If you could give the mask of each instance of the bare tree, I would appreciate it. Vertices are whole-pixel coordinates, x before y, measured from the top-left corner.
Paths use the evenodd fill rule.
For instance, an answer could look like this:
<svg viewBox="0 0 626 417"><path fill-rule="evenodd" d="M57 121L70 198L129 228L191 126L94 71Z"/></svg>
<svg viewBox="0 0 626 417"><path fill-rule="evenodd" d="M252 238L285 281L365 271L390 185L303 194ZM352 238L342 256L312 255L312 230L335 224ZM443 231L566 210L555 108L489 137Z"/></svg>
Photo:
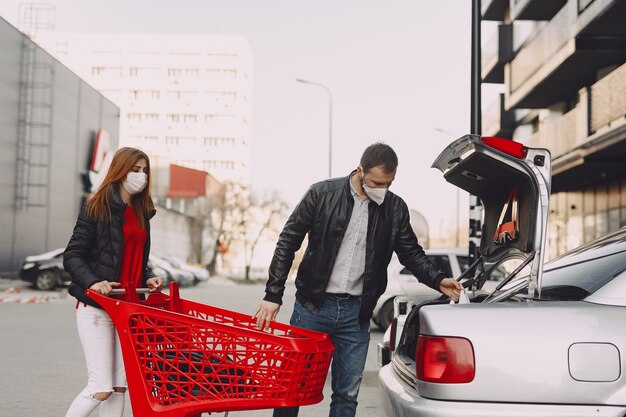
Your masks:
<svg viewBox="0 0 626 417"><path fill-rule="evenodd" d="M261 238L265 235L271 234L273 236L277 237L280 232L284 217L288 209L288 205L280 199L278 195L274 193L254 203L251 207L250 214L254 213L253 219L248 216L248 226L244 233L245 267L245 279L250 280L250 269L254 258L255 250ZM251 220L258 225L256 228L251 227Z"/></svg>
<svg viewBox="0 0 626 417"><path fill-rule="evenodd" d="M215 238L215 255L209 265L209 270L212 274L216 274L216 259L221 256L223 266L234 252L241 249L245 266L245 280L250 279L250 269L259 243L264 239L270 239L274 236L278 236L282 222L288 208L287 204L275 193L269 193L260 198L252 196L246 186L235 182L225 182L219 195L214 197L211 212L211 218L212 232Z"/></svg>
<svg viewBox="0 0 626 417"><path fill-rule="evenodd" d="M210 213L212 233L215 238L214 255L208 267L211 274L215 274L217 257L221 255L222 261L234 241L238 240L242 234L244 234L247 227L247 222L248 212L251 204L248 190L246 186L235 182L225 182L222 187L220 193L212 198L211 211Z"/></svg>

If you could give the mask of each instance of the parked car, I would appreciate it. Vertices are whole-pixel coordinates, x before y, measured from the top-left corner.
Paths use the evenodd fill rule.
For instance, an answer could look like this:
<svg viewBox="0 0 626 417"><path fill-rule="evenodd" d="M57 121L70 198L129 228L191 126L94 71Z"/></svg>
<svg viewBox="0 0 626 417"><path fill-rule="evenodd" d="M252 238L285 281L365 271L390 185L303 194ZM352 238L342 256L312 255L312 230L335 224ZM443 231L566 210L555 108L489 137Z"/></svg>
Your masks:
<svg viewBox="0 0 626 417"><path fill-rule="evenodd" d="M159 272L163 271L166 272L168 283L174 281L178 283L182 287L194 285L194 277L192 273L178 268L173 265L161 256L151 253L149 256L149 266L155 274L160 275Z"/></svg>
<svg viewBox="0 0 626 417"><path fill-rule="evenodd" d="M626 227L618 231L569 252L546 264L543 276L541 297L536 297L530 302L513 302L481 303L455 306L445 305L424 305L416 307L407 317L404 332L393 354L392 363L382 368L379 375L383 407L388 416L445 416L452 415L475 416L500 415L565 416L626 416L626 399L621 395L626 389L624 355L626 345L623 324L626 319ZM516 297L527 297L528 277L523 277L511 286ZM450 361L437 360L446 354Z"/></svg>
<svg viewBox="0 0 626 417"><path fill-rule="evenodd" d="M27 256L22 264L19 272L19 276L21 280L31 283L36 288L40 290L49 291L61 286L68 285L71 280L70 274L66 272L63 266L63 255L65 248L59 248L48 252L37 255Z"/></svg>
<svg viewBox="0 0 626 417"><path fill-rule="evenodd" d="M209 271L205 268L193 265L190 264L174 256L167 255L162 257L175 267L189 272L194 276L194 285L199 283L208 281L209 277Z"/></svg>
<svg viewBox="0 0 626 417"><path fill-rule="evenodd" d="M480 250L482 262L499 262L516 257L522 261L520 268L509 275L488 295L474 298L471 303L450 305L447 300L422 303L409 311L392 353L391 362L380 369L379 378L383 408L388 416L508 416L521 415L544 416L626 416L626 381L623 376L626 366L621 359L626 351L626 336L622 328L626 317L626 228L571 251L543 266L550 184L550 158L546 150L528 148L516 143L477 137L472 135L457 140L442 153L433 165L443 171L446 180L480 197L485 208ZM530 266L530 273L517 279L516 274L525 265ZM518 200L517 216L507 209L512 200ZM516 189L518 199L511 199L511 189Z"/></svg>
<svg viewBox="0 0 626 417"><path fill-rule="evenodd" d="M379 299L373 311L373 322L385 331L390 324L394 314L393 303L395 296L411 296L417 300L426 301L438 298L441 294L437 291L419 282L411 272L400 263L395 253L388 267L388 281L386 289ZM469 266L468 248L451 248L449 249L425 249L425 252L433 263L449 277L458 278ZM493 289L498 281L504 279L505 273L502 268L495 268L485 286Z"/></svg>

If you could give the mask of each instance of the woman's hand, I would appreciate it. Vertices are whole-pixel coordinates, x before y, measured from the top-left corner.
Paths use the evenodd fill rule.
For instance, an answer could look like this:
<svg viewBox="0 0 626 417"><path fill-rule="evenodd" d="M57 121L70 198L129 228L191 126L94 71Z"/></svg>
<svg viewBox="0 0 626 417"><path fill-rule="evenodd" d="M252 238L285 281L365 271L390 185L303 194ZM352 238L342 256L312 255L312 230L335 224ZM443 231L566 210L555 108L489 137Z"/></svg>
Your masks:
<svg viewBox="0 0 626 417"><path fill-rule="evenodd" d="M121 284L118 282L111 282L104 280L106 281L101 281L94 284L88 289L90 289L103 295L107 295L108 294L112 291L113 287L119 287Z"/></svg>
<svg viewBox="0 0 626 417"><path fill-rule="evenodd" d="M160 277L152 277L154 278L149 278L146 282L147 285L151 292L159 292L162 290L163 286L163 279Z"/></svg>

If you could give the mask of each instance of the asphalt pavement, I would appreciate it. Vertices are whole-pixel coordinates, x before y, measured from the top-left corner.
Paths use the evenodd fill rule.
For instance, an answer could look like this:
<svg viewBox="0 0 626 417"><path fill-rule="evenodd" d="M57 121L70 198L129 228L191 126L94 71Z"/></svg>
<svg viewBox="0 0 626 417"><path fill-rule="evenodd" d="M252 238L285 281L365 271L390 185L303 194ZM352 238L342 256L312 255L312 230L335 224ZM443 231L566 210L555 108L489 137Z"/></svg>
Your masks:
<svg viewBox="0 0 626 417"><path fill-rule="evenodd" d="M34 290L19 280L0 279L0 381L0 417L41 416L63 416L75 395L82 390L86 381L86 369L75 323L75 299L67 294L66 289L44 292ZM260 282L250 283L235 282L221 277L212 277L208 282L189 288L181 288L181 297L247 314L254 314L262 297L264 285ZM356 415L363 417L383 417L384 413L380 404L377 378L376 345L382 338L382 332L372 324L371 341ZM324 400L319 404L300 408L300 417L318 417L327 416L330 399L330 378L328 378L324 391ZM293 285L287 285L284 303L277 320L287 324L292 311L295 291ZM272 415L271 410L229 412L229 417L268 417ZM127 395L127 405L124 416L133 416ZM223 413L214 413L210 416L221 416Z"/></svg>

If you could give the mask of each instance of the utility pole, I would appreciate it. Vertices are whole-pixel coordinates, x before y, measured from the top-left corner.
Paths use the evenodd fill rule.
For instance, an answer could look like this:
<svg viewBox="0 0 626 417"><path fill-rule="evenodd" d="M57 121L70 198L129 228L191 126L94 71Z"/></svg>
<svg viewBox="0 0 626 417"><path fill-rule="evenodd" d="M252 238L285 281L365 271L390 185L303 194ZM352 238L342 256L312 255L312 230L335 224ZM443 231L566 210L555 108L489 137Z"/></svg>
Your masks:
<svg viewBox="0 0 626 417"><path fill-rule="evenodd" d="M482 135L481 120L481 13L481 0L472 0L471 49L471 134ZM469 256L471 265L479 256L479 253L482 230L482 225L483 207L480 199L476 196L470 194L469 201Z"/></svg>

